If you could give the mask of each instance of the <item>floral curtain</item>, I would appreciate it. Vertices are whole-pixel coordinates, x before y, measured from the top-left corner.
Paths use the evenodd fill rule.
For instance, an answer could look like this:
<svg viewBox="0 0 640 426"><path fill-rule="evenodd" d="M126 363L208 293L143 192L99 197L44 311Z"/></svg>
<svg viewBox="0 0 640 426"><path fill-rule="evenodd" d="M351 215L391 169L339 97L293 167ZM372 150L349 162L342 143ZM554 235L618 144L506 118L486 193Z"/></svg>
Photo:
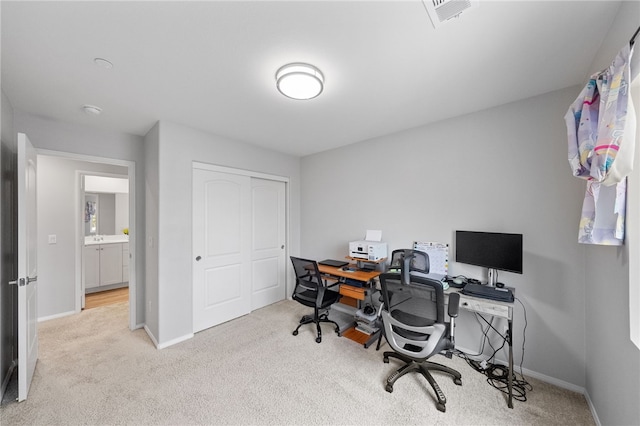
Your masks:
<svg viewBox="0 0 640 426"><path fill-rule="evenodd" d="M568 158L574 176L587 180L587 185L579 227L578 239L580 243L608 245L622 245L624 241L626 202L626 176L632 171L635 145L635 114L630 93L630 61L634 47L629 43L620 51L611 65L606 69L593 75L578 97L570 107L565 117L568 134Z"/></svg>

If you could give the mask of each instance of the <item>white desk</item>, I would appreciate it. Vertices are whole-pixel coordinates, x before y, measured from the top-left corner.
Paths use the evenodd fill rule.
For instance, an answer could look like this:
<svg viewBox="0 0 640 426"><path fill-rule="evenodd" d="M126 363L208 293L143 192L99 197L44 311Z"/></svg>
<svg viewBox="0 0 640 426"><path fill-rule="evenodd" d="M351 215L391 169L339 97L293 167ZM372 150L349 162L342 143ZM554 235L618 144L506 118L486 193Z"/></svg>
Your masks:
<svg viewBox="0 0 640 426"><path fill-rule="evenodd" d="M513 317L513 302L504 302L470 296L462 294L459 289L451 287L445 291L445 302L448 302L448 295L454 292L459 293L460 297L459 308L473 313L486 314L496 317L506 319L508 323L507 335L498 334L505 340L508 346L508 407L513 409L513 354L512 339ZM514 288L509 288L515 293Z"/></svg>

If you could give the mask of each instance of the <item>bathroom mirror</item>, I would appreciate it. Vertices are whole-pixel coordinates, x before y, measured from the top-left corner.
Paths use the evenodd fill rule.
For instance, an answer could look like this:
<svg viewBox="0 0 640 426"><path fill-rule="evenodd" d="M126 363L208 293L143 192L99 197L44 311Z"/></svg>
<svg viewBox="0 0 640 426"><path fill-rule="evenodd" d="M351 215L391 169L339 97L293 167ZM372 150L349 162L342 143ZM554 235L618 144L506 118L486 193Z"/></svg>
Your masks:
<svg viewBox="0 0 640 426"><path fill-rule="evenodd" d="M128 194L100 193L90 193L86 192L84 199L84 236L99 235L116 235L123 234L124 229L128 228Z"/></svg>
<svg viewBox="0 0 640 426"><path fill-rule="evenodd" d="M87 175L83 177L85 182L83 222L84 221L84 236L101 235L123 235L129 226L128 220L129 208L128 179L122 178Z"/></svg>

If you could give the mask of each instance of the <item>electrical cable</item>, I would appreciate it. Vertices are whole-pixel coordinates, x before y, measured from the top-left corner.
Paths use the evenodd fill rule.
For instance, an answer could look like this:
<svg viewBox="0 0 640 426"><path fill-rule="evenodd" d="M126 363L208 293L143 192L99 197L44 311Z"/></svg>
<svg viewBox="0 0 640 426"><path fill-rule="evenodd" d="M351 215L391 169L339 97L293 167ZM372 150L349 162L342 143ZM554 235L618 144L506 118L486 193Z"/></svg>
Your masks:
<svg viewBox="0 0 640 426"><path fill-rule="evenodd" d="M508 380L509 378L508 367L490 361L494 360L498 352L503 349L510 336L506 336L499 332L493 325L493 316L490 322L482 315L476 313L476 320L483 331L483 336L481 346L480 353L476 354L468 354L457 349L453 351L455 355L465 360L470 367L487 377L487 381L490 385L508 395ZM523 303L517 297L516 300L522 305L524 316L524 321L522 351L520 365L519 379L517 373L512 371L512 395L513 399L523 402L527 401L526 392L533 390L533 386L527 381L523 373L522 366L524 359L527 323L526 309ZM489 330L492 329L502 338L503 342L498 348L494 348L489 339ZM483 356L486 341L494 352L487 360L479 361L469 357ZM483 328L480 318L487 324L487 328Z"/></svg>

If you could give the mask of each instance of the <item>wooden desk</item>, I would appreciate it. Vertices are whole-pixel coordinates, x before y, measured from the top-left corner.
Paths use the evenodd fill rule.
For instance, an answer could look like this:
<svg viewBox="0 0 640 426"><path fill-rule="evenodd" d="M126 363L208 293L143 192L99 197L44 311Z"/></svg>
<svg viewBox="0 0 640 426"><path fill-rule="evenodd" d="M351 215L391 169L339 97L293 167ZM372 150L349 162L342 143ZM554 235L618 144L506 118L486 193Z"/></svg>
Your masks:
<svg viewBox="0 0 640 426"><path fill-rule="evenodd" d="M355 314L360 306L361 302L365 300L372 288L375 289L374 280L383 272L379 271L364 271L360 270L346 271L341 268L318 264L319 271L328 279L335 281L340 286L339 293L344 296L339 303L333 305L332 307L341 318L334 318L337 322L341 323L339 327L339 335L346 337L359 343L364 344L366 348L377 338L377 334L368 335L355 329L356 323ZM361 286L348 285L345 280L354 280L360 282ZM351 263L348 267L353 268L357 266Z"/></svg>
<svg viewBox="0 0 640 426"><path fill-rule="evenodd" d="M319 271L323 274L332 277L351 279L365 283L363 284L368 284L382 273L381 271L364 271L360 270L350 271L345 271L341 268L326 265L318 264ZM353 268L357 267L353 264L352 264L346 266Z"/></svg>

